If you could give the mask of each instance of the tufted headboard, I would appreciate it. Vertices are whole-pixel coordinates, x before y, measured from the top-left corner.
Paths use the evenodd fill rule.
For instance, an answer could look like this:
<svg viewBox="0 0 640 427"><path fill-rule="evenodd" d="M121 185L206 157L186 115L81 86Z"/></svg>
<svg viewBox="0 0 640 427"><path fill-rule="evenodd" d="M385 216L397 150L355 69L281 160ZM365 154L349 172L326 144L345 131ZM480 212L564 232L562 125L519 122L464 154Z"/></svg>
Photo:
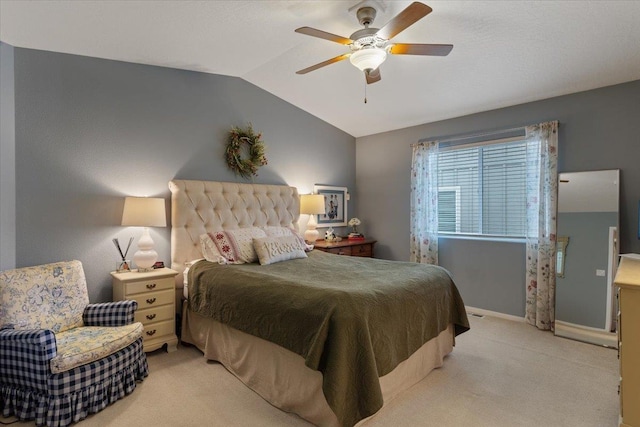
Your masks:
<svg viewBox="0 0 640 427"><path fill-rule="evenodd" d="M177 287L182 288L183 274L186 262L202 257L199 239L201 234L220 230L254 226L292 226L297 229L300 209L300 203L297 188L288 186L188 180L171 180L168 185L172 194L171 217L172 224L171 235L171 268L179 272L176 278Z"/></svg>

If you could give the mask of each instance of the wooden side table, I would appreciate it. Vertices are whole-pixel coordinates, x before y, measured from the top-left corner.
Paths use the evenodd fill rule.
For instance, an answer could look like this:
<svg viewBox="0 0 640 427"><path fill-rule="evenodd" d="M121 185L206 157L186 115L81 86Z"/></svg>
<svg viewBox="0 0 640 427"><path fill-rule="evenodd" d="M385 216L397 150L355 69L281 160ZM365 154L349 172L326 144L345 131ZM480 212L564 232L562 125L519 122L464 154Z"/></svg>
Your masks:
<svg viewBox="0 0 640 427"><path fill-rule="evenodd" d="M374 253L374 245L377 240L367 239L362 240L358 239L354 239L350 240L346 238L338 242L329 242L322 240L315 241L314 248L322 251L341 255L367 257L373 257Z"/></svg>
<svg viewBox="0 0 640 427"><path fill-rule="evenodd" d="M175 331L175 277L179 272L168 268L162 268L147 272L139 272L135 271L118 273L111 272L113 282L113 300L135 300L138 304L138 309L135 313L135 321L140 321L144 325L143 340L144 352L156 350L166 344L168 353L176 350L178 341Z"/></svg>

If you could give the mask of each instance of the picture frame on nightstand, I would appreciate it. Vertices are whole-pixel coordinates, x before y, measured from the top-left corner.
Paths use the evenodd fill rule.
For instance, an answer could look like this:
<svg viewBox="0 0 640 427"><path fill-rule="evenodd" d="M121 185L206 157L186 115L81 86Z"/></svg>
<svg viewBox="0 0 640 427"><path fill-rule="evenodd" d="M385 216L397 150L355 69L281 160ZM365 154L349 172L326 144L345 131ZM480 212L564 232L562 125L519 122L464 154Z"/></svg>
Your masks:
<svg viewBox="0 0 640 427"><path fill-rule="evenodd" d="M320 228L324 227L345 226L347 225L347 213L348 191L347 187L342 187L319 185L314 185L314 193L319 194L324 196L325 204L325 214L317 214L317 227Z"/></svg>

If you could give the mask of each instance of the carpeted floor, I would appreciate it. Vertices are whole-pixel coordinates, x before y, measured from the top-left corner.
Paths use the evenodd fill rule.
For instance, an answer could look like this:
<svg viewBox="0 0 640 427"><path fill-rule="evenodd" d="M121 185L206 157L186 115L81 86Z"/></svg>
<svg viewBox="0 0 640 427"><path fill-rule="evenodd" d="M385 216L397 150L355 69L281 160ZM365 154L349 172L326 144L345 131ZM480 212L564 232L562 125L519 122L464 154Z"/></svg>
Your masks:
<svg viewBox="0 0 640 427"><path fill-rule="evenodd" d="M458 338L453 353L446 358L444 367L433 372L425 379L391 402L367 423L366 427L463 426L486 427L519 426L598 427L617 426L619 407L617 389L619 375L616 350L559 338L523 323L489 317L480 318L470 317L472 329ZM196 348L179 346L178 351L169 354L161 350L148 354L151 374L131 395L81 422L78 426L164 426L277 427L310 425L296 416L276 409L246 387L217 363L207 362ZM13 426L32 426L34 423L17 423Z"/></svg>

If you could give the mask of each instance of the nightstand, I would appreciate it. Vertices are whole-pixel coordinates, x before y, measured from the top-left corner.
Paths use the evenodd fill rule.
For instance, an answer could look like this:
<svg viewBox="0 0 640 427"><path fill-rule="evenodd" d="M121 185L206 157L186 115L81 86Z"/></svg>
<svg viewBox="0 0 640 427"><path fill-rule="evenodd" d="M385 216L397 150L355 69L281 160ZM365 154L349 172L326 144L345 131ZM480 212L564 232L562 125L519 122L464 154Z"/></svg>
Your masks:
<svg viewBox="0 0 640 427"><path fill-rule="evenodd" d="M175 331L175 277L179 272L168 268L162 268L147 272L112 272L113 300L135 300L138 304L138 309L135 314L135 321L140 321L144 325L143 340L144 352L156 350L166 344L168 353L176 350L178 341Z"/></svg>
<svg viewBox="0 0 640 427"><path fill-rule="evenodd" d="M369 239L359 240L354 239L350 240L346 238L338 242L329 242L322 240L315 241L314 248L322 251L341 255L367 257L373 257L373 248L376 240Z"/></svg>

